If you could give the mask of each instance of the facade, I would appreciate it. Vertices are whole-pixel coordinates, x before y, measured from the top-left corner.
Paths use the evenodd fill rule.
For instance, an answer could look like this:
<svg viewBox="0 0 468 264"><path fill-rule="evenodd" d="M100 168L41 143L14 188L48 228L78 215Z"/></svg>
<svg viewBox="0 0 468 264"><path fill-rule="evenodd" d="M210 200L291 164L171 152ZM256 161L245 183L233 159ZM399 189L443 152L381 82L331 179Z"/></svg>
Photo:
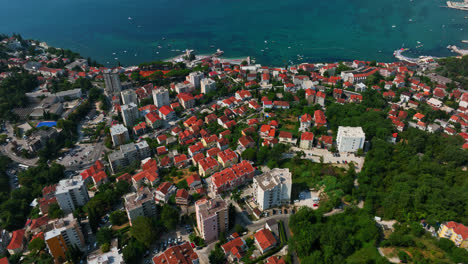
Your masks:
<svg viewBox="0 0 468 264"><path fill-rule="evenodd" d="M170 197L176 192L177 188L169 182L162 182L158 187L155 192L155 198L154 200L158 203L166 203L168 202Z"/></svg>
<svg viewBox="0 0 468 264"><path fill-rule="evenodd" d="M105 73L103 74L106 87L106 90L108 94L115 94L119 93L122 89L122 88L119 75L116 73Z"/></svg>
<svg viewBox="0 0 468 264"><path fill-rule="evenodd" d="M338 151L341 152L355 152L359 149L362 149L364 145L365 139L365 135L361 127L345 127L341 126L338 128L337 139Z"/></svg>
<svg viewBox="0 0 468 264"><path fill-rule="evenodd" d="M57 220L52 223L53 229L49 231L44 234L44 239L47 246L52 256L54 257L55 261L60 263L66 260L66 252L70 246L76 246L82 250L85 248L85 240L82 231L78 222L73 216L72 214L69 214L65 217Z"/></svg>
<svg viewBox="0 0 468 264"><path fill-rule="evenodd" d="M468 227L462 224L451 221L449 222L442 223L437 233L440 238L446 238L452 241L458 247L468 249Z"/></svg>
<svg viewBox="0 0 468 264"><path fill-rule="evenodd" d="M126 210L130 225L131 225L136 218L140 216L151 217L156 216L157 212L153 193L146 187L141 188L136 192L125 195L124 199L125 209Z"/></svg>
<svg viewBox="0 0 468 264"><path fill-rule="evenodd" d="M129 104L131 103L136 104L138 103L137 98L137 96L134 90L130 89L129 89L121 92L121 95L123 104Z"/></svg>
<svg viewBox="0 0 468 264"><path fill-rule="evenodd" d="M262 254L274 248L277 244L277 243L276 239L272 233L269 229L264 228L258 231L254 234L256 246L261 250Z"/></svg>
<svg viewBox="0 0 468 264"><path fill-rule="evenodd" d="M124 126L120 124L116 124L118 125L115 125L110 128L110 132L114 148L116 146L117 146L121 145L128 141L129 141L129 136L128 129Z"/></svg>
<svg viewBox="0 0 468 264"><path fill-rule="evenodd" d="M129 165L136 161L142 160L151 156L151 149L146 141L142 141L137 143L132 143L121 145L120 150L109 153L108 160L112 170L115 173L121 168Z"/></svg>
<svg viewBox="0 0 468 264"><path fill-rule="evenodd" d="M216 89L216 82L213 80L209 78L203 78L200 83L201 89L201 93L206 94L212 91L215 91Z"/></svg>
<svg viewBox="0 0 468 264"><path fill-rule="evenodd" d="M314 135L312 132L303 132L301 135L300 148L302 149L309 150L313 149Z"/></svg>
<svg viewBox="0 0 468 264"><path fill-rule="evenodd" d="M122 105L121 108L121 112L123 121L126 127L132 127L135 123L136 121L139 117L139 113L138 106L134 103L129 103L131 104Z"/></svg>
<svg viewBox="0 0 468 264"><path fill-rule="evenodd" d="M201 72L191 72L187 77L187 79L195 88L196 89L200 88L200 83L204 76L205 75Z"/></svg>
<svg viewBox="0 0 468 264"><path fill-rule="evenodd" d="M282 169L276 168L258 176L253 178L253 187L254 191L253 193L255 201L258 205L260 210L265 210L274 207L279 206L290 203L291 196L292 182L292 176L288 169Z"/></svg>
<svg viewBox="0 0 468 264"><path fill-rule="evenodd" d="M167 89L165 88L161 88L157 89L154 89L152 92L153 97L154 105L159 108L165 105L169 105L170 103L169 93Z"/></svg>
<svg viewBox="0 0 468 264"><path fill-rule="evenodd" d="M198 229L204 240L208 243L213 241L218 240L220 233L228 230L229 223L228 212L228 205L225 200L220 197L215 198L210 200L203 199L196 202L195 207L196 212L197 224Z"/></svg>
<svg viewBox="0 0 468 264"><path fill-rule="evenodd" d="M83 180L79 178L74 178L70 179L66 179L59 181L58 186L57 184L55 195L57 202L62 210L66 213L71 213L80 206L84 206L89 199L88 192Z"/></svg>

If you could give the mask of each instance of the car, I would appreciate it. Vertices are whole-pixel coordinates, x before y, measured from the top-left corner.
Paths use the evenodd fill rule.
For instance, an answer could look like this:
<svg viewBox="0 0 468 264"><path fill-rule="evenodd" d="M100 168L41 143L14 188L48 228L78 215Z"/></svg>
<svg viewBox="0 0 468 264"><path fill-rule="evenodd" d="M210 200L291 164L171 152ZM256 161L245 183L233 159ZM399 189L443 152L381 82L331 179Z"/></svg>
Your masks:
<svg viewBox="0 0 468 264"><path fill-rule="evenodd" d="M313 207L318 207L318 204L313 204Z"/></svg>
<svg viewBox="0 0 468 264"><path fill-rule="evenodd" d="M192 248L195 248L195 245L192 241L190 244Z"/></svg>

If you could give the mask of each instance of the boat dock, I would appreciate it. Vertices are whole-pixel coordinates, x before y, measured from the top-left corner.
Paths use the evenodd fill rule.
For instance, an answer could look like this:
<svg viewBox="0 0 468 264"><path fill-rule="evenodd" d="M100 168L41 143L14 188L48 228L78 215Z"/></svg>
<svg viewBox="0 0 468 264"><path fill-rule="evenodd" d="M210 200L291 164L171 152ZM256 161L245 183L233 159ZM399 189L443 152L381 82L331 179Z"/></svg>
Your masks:
<svg viewBox="0 0 468 264"><path fill-rule="evenodd" d="M450 8L461 10L463 10L468 11L468 0L464 0L464 2L451 1L447 1L447 7Z"/></svg>
<svg viewBox="0 0 468 264"><path fill-rule="evenodd" d="M450 45L446 47L451 50L456 53L457 53L462 56L468 55L468 50L459 49L457 46L453 45Z"/></svg>

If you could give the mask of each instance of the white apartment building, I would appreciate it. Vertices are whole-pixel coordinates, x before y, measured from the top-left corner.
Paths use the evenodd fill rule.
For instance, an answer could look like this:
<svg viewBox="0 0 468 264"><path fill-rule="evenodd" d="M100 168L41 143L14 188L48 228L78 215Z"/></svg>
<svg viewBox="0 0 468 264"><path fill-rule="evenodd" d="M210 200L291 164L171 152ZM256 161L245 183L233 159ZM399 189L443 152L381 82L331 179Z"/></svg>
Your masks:
<svg viewBox="0 0 468 264"><path fill-rule="evenodd" d="M204 74L201 72L192 72L186 77L189 82L196 88L194 89L200 88L200 80L204 78Z"/></svg>
<svg viewBox="0 0 468 264"><path fill-rule="evenodd" d="M136 121L139 117L139 113L137 105L134 103L129 103L131 104L122 105L121 107L121 111L124 124L128 127L132 127L136 122Z"/></svg>
<svg viewBox="0 0 468 264"><path fill-rule="evenodd" d="M124 197L125 207L129 221L130 225L132 225L132 223L136 218L140 216L151 217L156 216L157 212L153 193L146 186L145 188L141 189L136 192L128 194Z"/></svg>
<svg viewBox="0 0 468 264"><path fill-rule="evenodd" d="M152 91L154 105L159 108L165 105L169 105L170 104L169 91L165 88L160 88Z"/></svg>
<svg viewBox="0 0 468 264"><path fill-rule="evenodd" d="M339 126L336 140L337 142L339 152L355 152L359 149L363 148L365 140L365 134L361 127L349 127Z"/></svg>
<svg viewBox="0 0 468 264"><path fill-rule="evenodd" d="M89 198L88 192L86 186L79 176L75 178L69 179L60 180L56 188L55 196L58 203L61 209L66 213L71 213L77 208L81 206L85 205Z"/></svg>
<svg viewBox="0 0 468 264"><path fill-rule="evenodd" d="M253 178L254 197L255 201L258 205L260 210L265 210L274 207L279 206L290 203L291 196L292 182L292 176L288 169L282 169L276 168Z"/></svg>
<svg viewBox="0 0 468 264"><path fill-rule="evenodd" d="M137 98L137 96L134 90L130 89L128 89L121 92L121 96L123 104L128 104L132 103L136 104L138 103Z"/></svg>
<svg viewBox="0 0 468 264"><path fill-rule="evenodd" d="M216 89L216 82L213 80L209 78L205 78L201 80L201 93L206 94L212 91L215 91Z"/></svg>
<svg viewBox="0 0 468 264"><path fill-rule="evenodd" d="M110 128L110 132L114 148L116 146L117 146L121 145L128 141L129 141L129 136L128 129L124 126L122 124L119 124L115 125Z"/></svg>

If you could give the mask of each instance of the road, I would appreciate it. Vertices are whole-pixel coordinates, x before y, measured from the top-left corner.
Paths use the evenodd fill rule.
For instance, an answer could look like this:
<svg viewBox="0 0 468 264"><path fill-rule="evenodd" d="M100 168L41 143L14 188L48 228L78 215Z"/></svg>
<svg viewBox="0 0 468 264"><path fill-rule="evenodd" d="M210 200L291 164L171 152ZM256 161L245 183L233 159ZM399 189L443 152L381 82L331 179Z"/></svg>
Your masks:
<svg viewBox="0 0 468 264"><path fill-rule="evenodd" d="M18 156L11 151L11 149L13 146L11 142L12 141L22 142L24 140L22 139L16 139L15 135L14 134L14 130L10 123L6 123L7 135L12 139L8 144L0 146L0 151L5 155L9 157L12 160L18 163L20 163L29 166L35 166L39 159L39 158L30 159L26 159Z"/></svg>

